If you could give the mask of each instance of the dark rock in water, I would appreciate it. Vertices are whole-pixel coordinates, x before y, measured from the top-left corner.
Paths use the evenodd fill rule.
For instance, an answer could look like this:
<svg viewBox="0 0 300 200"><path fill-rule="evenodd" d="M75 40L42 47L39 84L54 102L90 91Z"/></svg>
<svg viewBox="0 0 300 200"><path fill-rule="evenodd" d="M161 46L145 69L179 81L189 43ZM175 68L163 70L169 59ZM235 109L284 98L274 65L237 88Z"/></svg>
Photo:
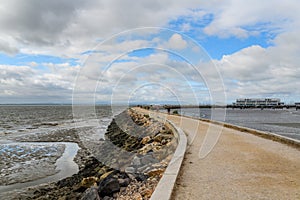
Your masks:
<svg viewBox="0 0 300 200"><path fill-rule="evenodd" d="M81 200L100 200L100 197L97 190L97 187L90 187L92 188L88 188L84 193L82 196Z"/></svg>
<svg viewBox="0 0 300 200"><path fill-rule="evenodd" d="M120 190L120 185L118 179L114 178L108 178L110 179L105 179L99 184L98 193L99 193L101 197L108 196L114 195L113 194L113 193L121 191Z"/></svg>

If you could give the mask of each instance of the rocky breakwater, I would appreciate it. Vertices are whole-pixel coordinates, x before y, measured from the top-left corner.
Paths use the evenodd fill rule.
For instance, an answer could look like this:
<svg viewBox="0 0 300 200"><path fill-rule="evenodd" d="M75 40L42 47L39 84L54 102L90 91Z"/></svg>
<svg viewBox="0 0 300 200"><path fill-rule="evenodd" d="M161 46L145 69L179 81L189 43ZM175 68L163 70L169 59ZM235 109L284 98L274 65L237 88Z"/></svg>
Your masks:
<svg viewBox="0 0 300 200"><path fill-rule="evenodd" d="M129 109L114 117L107 129L104 140L98 141L92 144L87 149L79 140L78 142L81 148L75 160L79 165L79 172L70 177L61 180L55 183L51 183L27 189L26 192L22 191L11 194L12 199L61 199L59 200L72 199L94 200L99 199L149 199L166 168L177 146L177 140L168 126L151 118L147 115L138 113L133 110Z"/></svg>
<svg viewBox="0 0 300 200"><path fill-rule="evenodd" d="M99 171L100 176L89 177L84 179L82 183L87 182L92 186L87 189L82 196L82 199L149 199L158 182L165 170L177 146L177 141L172 132L166 125L155 120L146 115L141 114L129 109L114 118L109 126L105 135L105 139L99 147L92 150L94 155L99 161L105 165Z"/></svg>

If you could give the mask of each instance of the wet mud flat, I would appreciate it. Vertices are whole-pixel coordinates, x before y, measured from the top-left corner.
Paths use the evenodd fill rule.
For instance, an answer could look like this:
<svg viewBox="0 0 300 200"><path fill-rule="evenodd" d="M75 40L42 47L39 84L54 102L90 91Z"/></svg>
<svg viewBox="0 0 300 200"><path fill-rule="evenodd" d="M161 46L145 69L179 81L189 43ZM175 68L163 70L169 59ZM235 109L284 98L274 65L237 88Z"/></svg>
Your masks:
<svg viewBox="0 0 300 200"><path fill-rule="evenodd" d="M85 161L89 156L89 152L85 150L80 141L76 129L64 129L43 133L23 135L8 138L10 140L1 141L0 146L1 155L0 156L0 199L33 199L36 197L31 193L38 189L50 186L59 180L73 175L79 172L85 165Z"/></svg>
<svg viewBox="0 0 300 200"><path fill-rule="evenodd" d="M47 134L32 135L15 138L11 145L15 142L32 144L37 143L31 147L25 147L27 154L32 154L32 158L18 158L17 162L24 164L23 170L27 164L28 169L32 168L36 172L38 166L34 164L34 159L45 160L44 164L40 164L41 168L46 168L49 170L45 174L41 172L46 178L57 174L57 162L64 154L66 147L66 143L76 143L78 146L74 160L77 165L77 173L71 174L67 177L56 181L50 180L47 182L23 188L18 188L0 192L0 199L98 199L102 198L111 199L125 199L138 198L149 199L174 152L177 142L174 138L172 132L162 124L149 118L149 117L127 110L114 118L109 126L105 135L105 140L82 142L80 139L80 133L75 129L66 130L63 134L54 132ZM22 167L18 170L10 166L8 157L7 156L3 173L6 178L1 184L18 184L44 179L38 176L39 173L22 171ZM50 143L44 148L38 145L45 145L45 143ZM20 178L14 178L18 174ZM7 147L6 154L9 152Z"/></svg>
<svg viewBox="0 0 300 200"><path fill-rule="evenodd" d="M27 143L9 143L5 144L0 144L0 166L1 170L0 177L0 185L9 185L13 184L26 182L31 181L49 176L57 173L55 166L56 160L61 157L65 149L65 145L61 144L51 144Z"/></svg>

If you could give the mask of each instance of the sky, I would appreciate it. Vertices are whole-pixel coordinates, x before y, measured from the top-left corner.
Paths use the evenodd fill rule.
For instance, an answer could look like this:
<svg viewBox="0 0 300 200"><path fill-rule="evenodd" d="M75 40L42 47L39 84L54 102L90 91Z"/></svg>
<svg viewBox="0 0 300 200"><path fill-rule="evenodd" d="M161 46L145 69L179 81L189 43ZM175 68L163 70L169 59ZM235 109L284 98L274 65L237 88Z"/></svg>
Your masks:
<svg viewBox="0 0 300 200"><path fill-rule="evenodd" d="M296 0L274 0L270 1L254 0L250 1L242 0L186 0L182 1L166 0L141 0L137 1L123 0L41 0L11 0L0 2L0 104L45 103L142 103L176 103L185 104L232 103L238 98L279 98L286 103L300 102L300 36L300 2Z"/></svg>

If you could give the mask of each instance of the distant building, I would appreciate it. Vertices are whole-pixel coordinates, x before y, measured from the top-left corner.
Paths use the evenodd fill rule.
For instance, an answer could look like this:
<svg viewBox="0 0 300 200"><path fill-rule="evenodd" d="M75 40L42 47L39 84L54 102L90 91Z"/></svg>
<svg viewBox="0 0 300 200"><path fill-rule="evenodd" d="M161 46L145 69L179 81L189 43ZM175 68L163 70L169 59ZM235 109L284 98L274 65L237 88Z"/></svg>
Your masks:
<svg viewBox="0 0 300 200"><path fill-rule="evenodd" d="M271 107L283 105L284 103L281 102L279 98L264 98L266 99L258 98L248 98L250 99L245 98L241 98L236 100L235 106L242 107Z"/></svg>

